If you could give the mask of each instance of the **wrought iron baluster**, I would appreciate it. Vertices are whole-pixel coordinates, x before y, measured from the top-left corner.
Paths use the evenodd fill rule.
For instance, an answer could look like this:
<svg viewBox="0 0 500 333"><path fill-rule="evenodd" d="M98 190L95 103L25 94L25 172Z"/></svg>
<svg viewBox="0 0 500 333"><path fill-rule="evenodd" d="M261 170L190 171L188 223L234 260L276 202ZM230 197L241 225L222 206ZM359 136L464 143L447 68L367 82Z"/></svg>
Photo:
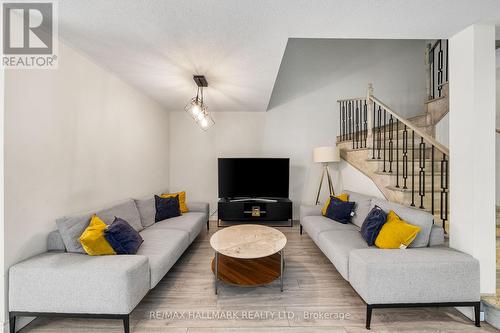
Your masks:
<svg viewBox="0 0 500 333"><path fill-rule="evenodd" d="M429 99L434 99L435 95L434 93L435 91L435 50L433 47L431 50L431 74L430 72L431 78L431 98Z"/></svg>
<svg viewBox="0 0 500 333"><path fill-rule="evenodd" d="M343 101L342 104L342 141L345 141L346 139L346 116L345 101Z"/></svg>
<svg viewBox="0 0 500 333"><path fill-rule="evenodd" d="M441 40L438 41L439 46L438 57L438 71L437 75L438 85L437 90L438 88L438 95L440 98L442 94L441 89L442 91L443 75L443 53Z"/></svg>
<svg viewBox="0 0 500 333"><path fill-rule="evenodd" d="M412 180L411 193L412 199L411 206L415 206L414 198L415 194L415 132L412 130L412 174Z"/></svg>
<svg viewBox="0 0 500 333"><path fill-rule="evenodd" d="M351 101L350 103L350 107L352 116L351 121L351 131L352 149L356 148L355 147L355 108L354 101Z"/></svg>
<svg viewBox="0 0 500 333"><path fill-rule="evenodd" d="M449 60L448 55L448 40L445 40L446 58L445 56L446 61L445 64L446 62L445 69L445 82L448 82L448 58Z"/></svg>
<svg viewBox="0 0 500 333"><path fill-rule="evenodd" d="M339 133L340 141L342 141L342 132L343 134L342 129L342 103L340 100L339 105Z"/></svg>
<svg viewBox="0 0 500 333"><path fill-rule="evenodd" d="M356 101L356 130L355 128L356 133L355 138L356 136L356 148L359 148L359 134L360 136L359 127L359 115L360 117L359 108L359 104L357 99Z"/></svg>
<svg viewBox="0 0 500 333"><path fill-rule="evenodd" d="M376 141L376 106L374 101L373 103L373 108L372 127L372 159L375 159Z"/></svg>
<svg viewBox="0 0 500 333"><path fill-rule="evenodd" d="M364 148L368 147L367 146L368 126L368 117L367 102L368 101L364 100Z"/></svg>
<svg viewBox="0 0 500 333"><path fill-rule="evenodd" d="M391 113L389 120L389 171L387 172L392 173L393 153L394 155L393 146L393 128L394 122L392 114Z"/></svg>
<svg viewBox="0 0 500 333"><path fill-rule="evenodd" d="M403 189L407 189L408 167L408 132L407 127L408 126L404 125L403 136L403 168L402 172L403 176Z"/></svg>
<svg viewBox="0 0 500 333"><path fill-rule="evenodd" d="M448 162L446 154L443 153L441 163L441 184L440 211L440 215L442 222L442 227L446 230L445 226L448 218Z"/></svg>
<svg viewBox="0 0 500 333"><path fill-rule="evenodd" d="M396 188L397 188L401 187L399 185L399 119L396 119Z"/></svg>
<svg viewBox="0 0 500 333"><path fill-rule="evenodd" d="M378 154L377 158L380 159L381 159L380 151L381 149L381 140L382 136L381 135L381 131L382 113L380 105L378 108L378 149L377 147Z"/></svg>
<svg viewBox="0 0 500 333"><path fill-rule="evenodd" d="M386 172L386 109L384 109L383 116L383 127L384 131L383 136L383 172Z"/></svg>
<svg viewBox="0 0 500 333"><path fill-rule="evenodd" d="M434 172L435 149L434 145L432 145L431 150L431 212L433 216L435 212L435 202L434 204L435 195L434 191L435 187L435 170Z"/></svg>
<svg viewBox="0 0 500 333"><path fill-rule="evenodd" d="M420 167L419 174L419 187L420 203L420 207L418 208L424 209L425 186L425 148L426 146L423 138L422 137L419 146L419 169Z"/></svg>

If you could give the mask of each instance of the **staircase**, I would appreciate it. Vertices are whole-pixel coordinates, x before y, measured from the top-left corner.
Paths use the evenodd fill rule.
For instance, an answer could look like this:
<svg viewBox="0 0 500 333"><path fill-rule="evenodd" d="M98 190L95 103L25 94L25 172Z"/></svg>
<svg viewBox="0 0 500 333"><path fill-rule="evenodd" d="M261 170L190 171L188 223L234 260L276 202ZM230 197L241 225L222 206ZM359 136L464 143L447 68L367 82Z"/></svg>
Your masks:
<svg viewBox="0 0 500 333"><path fill-rule="evenodd" d="M370 84L366 97L354 98L339 100L340 135L336 139L342 158L362 172L372 180L388 200L394 202L430 212L435 216L435 223L440 223L448 231L449 195L448 176L449 150L435 139L435 125L448 111L448 83L442 83L439 97L429 100L425 105L423 114L407 119L402 117L374 95Z"/></svg>

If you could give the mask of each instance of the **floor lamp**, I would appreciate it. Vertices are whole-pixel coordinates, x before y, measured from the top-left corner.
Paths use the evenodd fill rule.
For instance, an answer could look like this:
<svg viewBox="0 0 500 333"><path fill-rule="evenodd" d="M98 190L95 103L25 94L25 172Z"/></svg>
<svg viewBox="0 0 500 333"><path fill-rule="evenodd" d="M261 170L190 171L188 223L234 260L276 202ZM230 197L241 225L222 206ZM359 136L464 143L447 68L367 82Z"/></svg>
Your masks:
<svg viewBox="0 0 500 333"><path fill-rule="evenodd" d="M314 148L313 155L313 161L316 163L323 163L323 168L318 190L316 198L316 206L319 202L319 198L324 178L325 174L326 174L328 182L330 196L334 195L334 191L333 184L331 179L330 172L328 164L334 162L340 162L340 156L337 147L331 146L326 146L324 147L320 147Z"/></svg>

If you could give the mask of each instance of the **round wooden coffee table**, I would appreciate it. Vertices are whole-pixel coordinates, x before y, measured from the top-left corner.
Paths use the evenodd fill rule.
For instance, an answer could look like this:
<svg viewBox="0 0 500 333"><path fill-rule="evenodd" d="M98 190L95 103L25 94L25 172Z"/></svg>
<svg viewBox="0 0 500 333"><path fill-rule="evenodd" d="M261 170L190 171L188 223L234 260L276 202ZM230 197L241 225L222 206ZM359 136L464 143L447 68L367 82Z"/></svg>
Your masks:
<svg viewBox="0 0 500 333"><path fill-rule="evenodd" d="M266 226L245 224L225 228L216 232L210 239L210 245L215 251L215 256L211 264L215 276L214 283L215 294L217 294L218 280L234 285L250 287L264 285L270 283L279 277L280 279L280 288L283 292L284 250L287 240L284 234L276 229Z"/></svg>

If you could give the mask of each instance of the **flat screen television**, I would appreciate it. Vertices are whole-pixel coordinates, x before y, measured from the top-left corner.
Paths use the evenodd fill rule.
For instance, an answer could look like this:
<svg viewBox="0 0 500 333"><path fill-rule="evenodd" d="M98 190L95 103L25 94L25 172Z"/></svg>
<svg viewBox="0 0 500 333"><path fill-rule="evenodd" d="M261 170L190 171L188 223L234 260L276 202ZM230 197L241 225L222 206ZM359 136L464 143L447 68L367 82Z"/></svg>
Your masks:
<svg viewBox="0 0 500 333"><path fill-rule="evenodd" d="M218 193L219 198L289 198L289 158L218 158Z"/></svg>

